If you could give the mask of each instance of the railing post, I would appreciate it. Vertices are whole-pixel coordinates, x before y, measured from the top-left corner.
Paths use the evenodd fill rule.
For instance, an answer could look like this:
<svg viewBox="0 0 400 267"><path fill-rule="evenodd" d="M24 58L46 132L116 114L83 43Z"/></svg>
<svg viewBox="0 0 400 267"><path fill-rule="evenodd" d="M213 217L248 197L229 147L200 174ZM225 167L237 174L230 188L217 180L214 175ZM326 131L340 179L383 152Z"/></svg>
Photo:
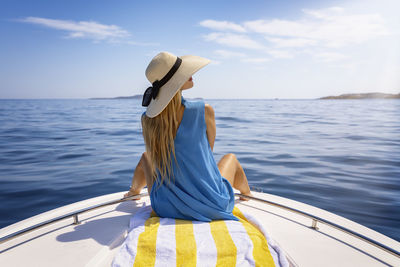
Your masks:
<svg viewBox="0 0 400 267"><path fill-rule="evenodd" d="M312 219L312 224L311 228L315 230L316 230L320 229L317 227L317 222L319 222L315 219Z"/></svg>
<svg viewBox="0 0 400 267"><path fill-rule="evenodd" d="M75 225L79 225L81 223L78 218L78 214L74 214L73 216L74 222L73 224Z"/></svg>

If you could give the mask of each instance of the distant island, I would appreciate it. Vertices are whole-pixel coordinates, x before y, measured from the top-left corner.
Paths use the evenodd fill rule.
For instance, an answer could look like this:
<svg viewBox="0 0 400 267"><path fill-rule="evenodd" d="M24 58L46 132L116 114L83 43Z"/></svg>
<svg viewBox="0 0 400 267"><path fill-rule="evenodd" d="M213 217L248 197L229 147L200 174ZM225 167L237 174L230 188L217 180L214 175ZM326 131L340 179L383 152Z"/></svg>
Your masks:
<svg viewBox="0 0 400 267"><path fill-rule="evenodd" d="M362 93L358 94L344 94L337 96L328 96L320 98L318 98L324 100L337 99L400 99L400 93L398 94L375 93L374 93Z"/></svg>
<svg viewBox="0 0 400 267"><path fill-rule="evenodd" d="M132 96L123 96L108 98L90 98L90 100L107 100L122 99L142 99L143 95L134 95Z"/></svg>
<svg viewBox="0 0 400 267"><path fill-rule="evenodd" d="M144 95L135 95L131 96L121 96L117 97L103 98L89 98L89 100L111 100L128 99L138 99L142 100L143 96ZM186 98L184 99L199 100L203 100L203 98Z"/></svg>
<svg viewBox="0 0 400 267"><path fill-rule="evenodd" d="M336 96L329 96L318 98L319 99L323 100L340 99L338 100L345 99L400 99L400 93L398 94L392 94L380 93L374 92L376 93L370 93L348 94L343 94ZM141 100L143 97L143 95L134 95L132 96L123 96L104 98L88 98L91 100L117 100L124 99L122 100L129 99L137 99ZM194 98L191 100L197 100L203 98ZM276 101L279 98L275 98Z"/></svg>

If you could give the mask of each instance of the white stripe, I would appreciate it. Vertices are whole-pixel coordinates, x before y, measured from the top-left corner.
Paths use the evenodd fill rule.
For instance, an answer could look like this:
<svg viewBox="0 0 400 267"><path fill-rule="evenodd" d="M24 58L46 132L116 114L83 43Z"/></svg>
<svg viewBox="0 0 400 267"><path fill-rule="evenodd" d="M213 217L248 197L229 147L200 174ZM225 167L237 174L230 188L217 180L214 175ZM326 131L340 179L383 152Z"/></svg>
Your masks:
<svg viewBox="0 0 400 267"><path fill-rule="evenodd" d="M137 247L140 234L145 231L145 225L144 227L145 222L150 216L151 210L151 206L141 208L132 218L131 217L129 231L126 239L124 243L119 252L113 260L112 267L133 266L137 251Z"/></svg>
<svg viewBox="0 0 400 267"><path fill-rule="evenodd" d="M194 235L196 241L197 259L197 266L216 266L217 260L217 251L213 237L210 228L210 224L206 222L193 221L193 225Z"/></svg>
<svg viewBox="0 0 400 267"><path fill-rule="evenodd" d="M168 266L176 266L176 254L175 223L175 219L165 218L160 218L160 224L158 229L156 245L156 256L155 267Z"/></svg>
<svg viewBox="0 0 400 267"><path fill-rule="evenodd" d="M249 213L244 212L246 211L241 210L246 219L258 228L266 238L269 250L276 266L280 266L284 267L289 266L289 263L286 257L284 252L281 248L270 236L263 226L257 219L257 218Z"/></svg>
<svg viewBox="0 0 400 267"><path fill-rule="evenodd" d="M140 208L132 218L131 218L129 226L129 231L136 227L140 226L144 226L146 220L150 217L151 211L152 211L151 206L145 206L141 208Z"/></svg>
<svg viewBox="0 0 400 267"><path fill-rule="evenodd" d="M230 220L226 220L225 222L232 239L237 249L237 255L236 266L255 266L255 262L253 256L253 244L246 230L241 222L237 221Z"/></svg>

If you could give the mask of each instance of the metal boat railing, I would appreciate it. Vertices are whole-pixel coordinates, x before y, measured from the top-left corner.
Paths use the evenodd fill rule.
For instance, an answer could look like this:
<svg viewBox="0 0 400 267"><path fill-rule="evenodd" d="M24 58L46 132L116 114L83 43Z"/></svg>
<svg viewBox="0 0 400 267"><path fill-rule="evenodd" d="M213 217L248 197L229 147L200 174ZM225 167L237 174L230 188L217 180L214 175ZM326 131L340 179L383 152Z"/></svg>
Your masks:
<svg viewBox="0 0 400 267"><path fill-rule="evenodd" d="M342 226L335 223L322 218L300 210L281 204L271 201L256 197L252 196L248 196L236 193L237 196L257 201L274 206L299 214L303 216L307 217L312 220L312 224L310 227L313 229L318 230L317 223L322 223L341 231L360 239L368 243L389 253L395 256L400 258L400 252L379 242L364 235Z"/></svg>
<svg viewBox="0 0 400 267"><path fill-rule="evenodd" d="M312 220L311 228L318 230L317 223L322 223L360 239L395 256L400 258L400 252L364 235L342 226L322 218L300 210L281 204L275 202L252 196L248 196L237 193L236 192L236 196L253 200L274 206L299 214L308 218ZM143 197L149 195L146 193L136 195L124 198L118 200L110 201L79 210L51 219L45 221L10 234L0 238L0 244L1 244L22 235L41 228L59 221L72 217L74 220L74 224L80 224L78 215L100 208L111 205L117 204L125 201L132 200L138 197Z"/></svg>
<svg viewBox="0 0 400 267"><path fill-rule="evenodd" d="M100 208L130 200L134 200L135 198L147 196L149 193L140 194L120 199L99 204L86 208L71 212L64 215L59 216L34 225L23 229L0 238L0 244L1 244L22 235L41 228L59 221L73 217L71 218L75 219L73 224L77 225L80 224L78 215Z"/></svg>

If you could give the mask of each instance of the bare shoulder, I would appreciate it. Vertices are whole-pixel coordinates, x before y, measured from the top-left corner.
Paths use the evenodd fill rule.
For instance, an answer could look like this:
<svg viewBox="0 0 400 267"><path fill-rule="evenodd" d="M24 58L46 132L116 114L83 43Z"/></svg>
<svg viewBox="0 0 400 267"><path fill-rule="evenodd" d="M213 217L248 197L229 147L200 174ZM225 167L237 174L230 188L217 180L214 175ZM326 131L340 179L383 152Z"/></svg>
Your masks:
<svg viewBox="0 0 400 267"><path fill-rule="evenodd" d="M205 106L205 117L208 118L214 118L215 115L214 110L211 105L210 105L206 103Z"/></svg>

